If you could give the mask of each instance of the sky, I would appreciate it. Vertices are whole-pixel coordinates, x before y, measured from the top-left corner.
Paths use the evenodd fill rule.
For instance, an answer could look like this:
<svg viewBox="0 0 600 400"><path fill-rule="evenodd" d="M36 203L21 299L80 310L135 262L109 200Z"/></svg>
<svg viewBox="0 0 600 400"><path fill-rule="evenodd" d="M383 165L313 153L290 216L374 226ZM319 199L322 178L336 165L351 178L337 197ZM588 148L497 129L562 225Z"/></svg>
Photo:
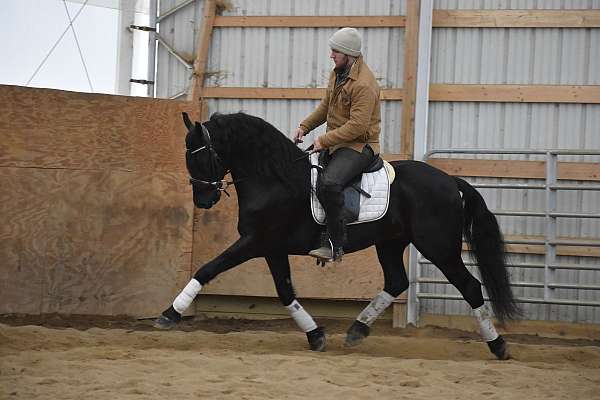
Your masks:
<svg viewBox="0 0 600 400"><path fill-rule="evenodd" d="M0 11L3 21L0 25L0 84L5 84L25 86L49 51L67 27L69 20L62 0L0 0ZM115 93L117 49L117 31L120 13L114 9L87 5L73 24L88 71L94 93ZM50 88L84 92L91 91L72 30L70 28L28 86ZM67 2L66 4L73 19L83 4Z"/></svg>

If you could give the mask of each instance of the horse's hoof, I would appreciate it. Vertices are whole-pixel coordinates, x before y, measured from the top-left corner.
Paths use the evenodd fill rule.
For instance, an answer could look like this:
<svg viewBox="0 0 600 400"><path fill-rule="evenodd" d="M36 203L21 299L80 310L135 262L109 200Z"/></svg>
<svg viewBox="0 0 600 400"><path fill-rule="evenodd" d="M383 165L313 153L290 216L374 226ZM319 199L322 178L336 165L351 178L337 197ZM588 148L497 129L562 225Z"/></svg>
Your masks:
<svg viewBox="0 0 600 400"><path fill-rule="evenodd" d="M322 327L318 327L313 330L306 333L308 341L310 346L310 350L315 351L321 352L325 351L326 343L325 329Z"/></svg>
<svg viewBox="0 0 600 400"><path fill-rule="evenodd" d="M506 341L504 339L502 336L498 336L494 341L486 342L491 352L500 360L507 360L511 358Z"/></svg>
<svg viewBox="0 0 600 400"><path fill-rule="evenodd" d="M173 328L181 319L181 314L179 313L171 306L160 315L154 322L153 326L158 329L167 330Z"/></svg>
<svg viewBox="0 0 600 400"><path fill-rule="evenodd" d="M359 345L365 338L369 336L370 332L370 327L367 325L357 320L356 319L348 330L345 342L345 345L350 347Z"/></svg>
<svg viewBox="0 0 600 400"><path fill-rule="evenodd" d="M162 315L160 316L154 321L153 326L155 328L163 330L168 330L172 328L176 325L176 323L170 319Z"/></svg>

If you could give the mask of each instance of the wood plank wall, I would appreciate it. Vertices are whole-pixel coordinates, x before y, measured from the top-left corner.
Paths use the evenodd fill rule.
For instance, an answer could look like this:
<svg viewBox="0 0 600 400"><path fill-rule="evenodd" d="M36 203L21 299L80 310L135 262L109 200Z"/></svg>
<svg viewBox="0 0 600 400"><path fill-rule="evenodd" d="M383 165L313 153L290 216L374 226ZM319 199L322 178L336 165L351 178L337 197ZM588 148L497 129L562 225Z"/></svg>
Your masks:
<svg viewBox="0 0 600 400"><path fill-rule="evenodd" d="M109 315L124 314L139 316L156 315L172 302L173 297L189 279L191 258L192 206L183 157L184 137L181 110L192 112L189 103L6 86L0 86L0 220L0 313L65 313Z"/></svg>

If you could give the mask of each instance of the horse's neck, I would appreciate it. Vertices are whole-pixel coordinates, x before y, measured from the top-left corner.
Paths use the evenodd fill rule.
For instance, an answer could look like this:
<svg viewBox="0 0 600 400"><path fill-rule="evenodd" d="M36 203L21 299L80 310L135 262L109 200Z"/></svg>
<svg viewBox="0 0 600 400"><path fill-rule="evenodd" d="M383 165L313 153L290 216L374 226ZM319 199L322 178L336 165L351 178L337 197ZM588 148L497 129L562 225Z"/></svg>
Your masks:
<svg viewBox="0 0 600 400"><path fill-rule="evenodd" d="M256 172L249 173L241 163L232 162L231 169L231 174L233 179L236 184L236 191L238 195L238 201L242 207L248 203L252 203L252 208L260 203L264 207L270 207L275 203L280 204L286 201L297 201L301 199L307 201L310 191L310 164L304 160L292 161L300 164L291 168L279 171L281 176L262 175Z"/></svg>

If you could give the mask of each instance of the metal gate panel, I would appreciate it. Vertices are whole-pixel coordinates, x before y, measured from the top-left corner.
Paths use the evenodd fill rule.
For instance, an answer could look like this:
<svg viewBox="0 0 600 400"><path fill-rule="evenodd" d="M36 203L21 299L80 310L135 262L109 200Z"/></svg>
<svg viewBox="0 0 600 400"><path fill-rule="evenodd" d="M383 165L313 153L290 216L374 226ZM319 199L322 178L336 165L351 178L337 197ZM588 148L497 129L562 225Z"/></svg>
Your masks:
<svg viewBox="0 0 600 400"><path fill-rule="evenodd" d="M491 190L504 192L539 191L544 192L544 207L540 210L517 207L513 203L509 209L501 202L488 201L488 207L494 210L504 234L513 233L505 227L507 219L516 218L520 220L512 226L516 234L523 231L514 228L532 226L523 219L543 219L543 239L530 238L506 240L507 244L545 245L545 255L511 255L509 271L516 298L524 304L525 318L577 322L597 322L600 306L600 271L599 258L578 257L557 254L557 246L587 246L600 247L597 233L590 236L584 235L583 227L588 227L587 221L600 221L600 202L583 210L584 193L594 193L593 199L600 193L600 183L576 182L556 179L558 158L591 157L597 161L600 154L600 150L548 150L443 149L431 151L428 156L441 153L474 155L481 154L503 155L508 154L546 156L546 178L542 184L532 181L525 183L507 179L498 179L491 183L489 178L484 182L471 180L473 185L484 195ZM452 303L462 299L458 293L427 260L422 259L413 248L411 254L408 322L417 323L420 311L450 314L463 314L471 312L463 300L457 305ZM472 262L467 262L470 271L479 278ZM521 204L527 205L526 198L521 192Z"/></svg>

